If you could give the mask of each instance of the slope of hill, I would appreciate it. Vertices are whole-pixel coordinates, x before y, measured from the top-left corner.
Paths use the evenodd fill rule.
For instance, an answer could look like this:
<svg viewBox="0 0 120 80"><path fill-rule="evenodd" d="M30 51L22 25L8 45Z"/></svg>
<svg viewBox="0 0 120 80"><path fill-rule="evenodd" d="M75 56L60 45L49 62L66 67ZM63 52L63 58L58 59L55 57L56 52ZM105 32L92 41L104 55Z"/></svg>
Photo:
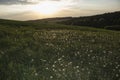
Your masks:
<svg viewBox="0 0 120 80"><path fill-rule="evenodd" d="M54 18L48 18L35 20L29 20L29 22L49 22L52 23L50 22L55 23L65 21L72 19L72 17L58 17Z"/></svg>
<svg viewBox="0 0 120 80"><path fill-rule="evenodd" d="M38 20L34 20L32 21L38 23L41 22L47 22L51 23L51 22L63 24L70 25L85 26L94 27L98 28L102 28L114 30L120 30L120 11L116 12L108 13L97 15L92 16L78 17L67 17L63 18L65 17L61 18L54 18L42 19Z"/></svg>
<svg viewBox="0 0 120 80"><path fill-rule="evenodd" d="M23 21L19 21L13 20L1 19L0 20L0 25L9 26L16 27L25 26L29 26L33 24L29 22L30 23Z"/></svg>
<svg viewBox="0 0 120 80"><path fill-rule="evenodd" d="M109 26L112 27L113 25L113 30L115 27L116 31L118 28L120 31L120 10L119 12L109 13L102 14L100 15L90 16L86 17L88 16L84 17L81 17L69 19L70 20L59 22L61 23L69 25L73 25L86 26L90 26L100 28L109 28Z"/></svg>
<svg viewBox="0 0 120 80"><path fill-rule="evenodd" d="M37 24L26 22L17 22L13 23L14 21L10 22L8 20L6 24L1 23L0 28L0 80L119 80L120 78L120 32L113 31L93 28L76 26L71 26L55 24L49 24L41 23ZM18 27L21 26L22 24L22 27Z"/></svg>

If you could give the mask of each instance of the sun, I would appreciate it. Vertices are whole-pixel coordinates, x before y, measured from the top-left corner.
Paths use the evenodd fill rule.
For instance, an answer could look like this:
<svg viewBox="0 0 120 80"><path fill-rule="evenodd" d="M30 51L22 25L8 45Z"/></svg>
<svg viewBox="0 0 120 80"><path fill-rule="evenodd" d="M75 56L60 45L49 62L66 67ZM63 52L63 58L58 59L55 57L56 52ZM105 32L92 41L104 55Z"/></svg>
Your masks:
<svg viewBox="0 0 120 80"><path fill-rule="evenodd" d="M56 2L49 1L45 1L43 2L38 4L33 7L33 11L36 11L42 14L47 15L53 14L57 13L60 9L60 5Z"/></svg>

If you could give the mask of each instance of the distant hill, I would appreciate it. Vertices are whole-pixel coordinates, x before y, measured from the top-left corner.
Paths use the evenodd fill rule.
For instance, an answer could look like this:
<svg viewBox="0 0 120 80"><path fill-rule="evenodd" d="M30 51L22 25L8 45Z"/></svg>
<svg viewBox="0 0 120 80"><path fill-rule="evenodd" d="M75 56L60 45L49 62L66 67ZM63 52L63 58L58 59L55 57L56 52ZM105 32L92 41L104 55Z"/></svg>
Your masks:
<svg viewBox="0 0 120 80"><path fill-rule="evenodd" d="M35 20L29 20L29 22L51 22L56 23L64 21L67 21L72 19L72 17L57 17L55 18L48 18Z"/></svg>
<svg viewBox="0 0 120 80"><path fill-rule="evenodd" d="M90 16L82 17L73 18L66 21L61 21L60 23L69 25L73 25L86 26L91 26L101 28L103 28L108 26L112 26L119 27L115 25L120 25L120 10L119 12L107 13L99 15Z"/></svg>
<svg viewBox="0 0 120 80"><path fill-rule="evenodd" d="M103 28L115 30L120 30L120 11L118 11L116 12L108 13L96 15L90 16L76 17L64 17L50 18L35 20L30 21L33 22L38 22L36 23L41 22L53 22L61 24L71 25L84 26L94 27L99 28Z"/></svg>
<svg viewBox="0 0 120 80"><path fill-rule="evenodd" d="M0 25L10 26L14 26L23 25L24 22L22 21L10 20L4 19L0 19Z"/></svg>
<svg viewBox="0 0 120 80"><path fill-rule="evenodd" d="M102 28L113 30L120 30L120 11L118 11L116 12L108 13L96 15L91 16L75 17L63 17L49 18L34 20L24 21L20 21L10 20L0 19L0 25L13 26L18 26L16 27L25 26L41 26L41 24L51 23L55 24L53 23L57 24L55 23L60 24L70 25L81 26L85 26L89 27Z"/></svg>
<svg viewBox="0 0 120 80"><path fill-rule="evenodd" d="M10 20L4 19L0 19L0 25L12 27L16 27L27 26L32 26L30 25L35 26L37 26L39 23L38 24L34 23L33 25L33 22L26 21L22 21Z"/></svg>

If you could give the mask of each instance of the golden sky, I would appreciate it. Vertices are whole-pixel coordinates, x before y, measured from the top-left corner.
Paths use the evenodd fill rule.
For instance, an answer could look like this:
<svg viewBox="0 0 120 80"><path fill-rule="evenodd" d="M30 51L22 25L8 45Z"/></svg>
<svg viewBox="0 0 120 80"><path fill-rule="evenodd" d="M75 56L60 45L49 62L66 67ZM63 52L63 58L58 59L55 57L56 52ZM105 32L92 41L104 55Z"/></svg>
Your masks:
<svg viewBox="0 0 120 80"><path fill-rule="evenodd" d="M120 11L120 0L0 0L0 18L5 19L23 20L29 20L45 18L56 17L67 17L74 16L72 17L83 16L92 15L108 12Z"/></svg>

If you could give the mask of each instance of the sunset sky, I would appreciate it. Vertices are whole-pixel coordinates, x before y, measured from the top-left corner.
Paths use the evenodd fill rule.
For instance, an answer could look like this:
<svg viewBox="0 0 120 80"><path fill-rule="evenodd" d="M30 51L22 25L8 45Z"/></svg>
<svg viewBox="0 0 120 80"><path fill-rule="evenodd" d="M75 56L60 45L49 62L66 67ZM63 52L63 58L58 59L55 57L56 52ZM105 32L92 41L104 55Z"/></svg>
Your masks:
<svg viewBox="0 0 120 80"><path fill-rule="evenodd" d="M66 17L71 16L75 17L78 16L83 16L99 14L109 12L120 11L120 0L0 0L0 18L5 19L22 20L29 20L45 18L56 17L63 17L68 16Z"/></svg>

